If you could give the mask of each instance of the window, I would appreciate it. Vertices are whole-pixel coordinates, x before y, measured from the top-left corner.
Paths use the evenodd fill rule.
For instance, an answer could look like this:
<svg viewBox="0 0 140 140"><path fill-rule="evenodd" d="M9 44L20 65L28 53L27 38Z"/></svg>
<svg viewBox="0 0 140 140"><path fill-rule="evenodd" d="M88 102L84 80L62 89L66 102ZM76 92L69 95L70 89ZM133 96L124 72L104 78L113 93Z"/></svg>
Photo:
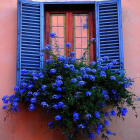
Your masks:
<svg viewBox="0 0 140 140"><path fill-rule="evenodd" d="M60 28L64 31L59 33L59 40L64 40L58 43L62 43L62 54L65 54L65 51L64 47L66 42L72 42L73 50L78 52L80 57L82 50L84 46L81 39L89 40L93 37L97 38L96 39L96 43L90 51L90 60L96 59L94 57L99 57L108 56L111 60L115 59L119 62L114 69L116 68L123 67L123 55L122 36L122 32L121 9L121 0L98 1L94 2L60 2L56 3L50 2L38 2L18 0L18 16L17 51L17 86L19 83L21 78L25 78L26 76L20 74L21 69L31 70L43 68L43 62L44 58L39 56L39 53L50 40L49 35L50 30L59 30ZM82 25L76 25L76 18L82 19L82 16L86 18L86 20L88 16L88 21L92 21L92 23L89 23L89 31L87 28L85 31L85 27L87 27L86 22ZM59 24L55 25L50 20L54 18L63 18L63 23L59 28ZM86 32L84 35L86 36L84 39L80 33L76 33L78 28ZM48 11L50 13L50 17L44 14ZM80 45L76 45L76 41L82 44ZM95 14L89 14L92 10ZM74 12L75 8L78 13ZM53 13L53 11L59 11L58 12ZM71 24L67 21L72 21ZM68 22L67 24L63 24L66 22ZM74 46L80 46L77 48ZM49 28L46 27L49 25ZM79 5L77 8L77 4ZM84 43L87 41L83 41Z"/></svg>
<svg viewBox="0 0 140 140"><path fill-rule="evenodd" d="M77 59L79 59L83 54L88 44L93 36L95 39L95 4L80 5L78 4L73 5L69 4L69 5L64 4L62 5L49 5L45 5L45 17L46 17L45 21L45 25L46 29L45 36L46 40L45 45L49 44L51 42L52 45L55 43L51 41L53 40L47 35L51 32L55 32L57 36L57 43L59 46L59 50L61 55L66 55L67 49L65 46L66 43L69 42L71 43L71 51L75 51ZM93 46L92 44L89 51L90 53L90 62L94 60L95 60L95 44ZM55 50L55 49L53 46L52 48Z"/></svg>

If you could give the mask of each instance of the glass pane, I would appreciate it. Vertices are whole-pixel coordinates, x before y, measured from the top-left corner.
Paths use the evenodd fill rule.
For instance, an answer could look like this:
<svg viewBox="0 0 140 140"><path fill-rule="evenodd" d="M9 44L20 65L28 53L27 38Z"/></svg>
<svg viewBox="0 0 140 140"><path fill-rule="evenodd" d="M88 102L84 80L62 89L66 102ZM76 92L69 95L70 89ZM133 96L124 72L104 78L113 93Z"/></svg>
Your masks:
<svg viewBox="0 0 140 140"><path fill-rule="evenodd" d="M59 38L59 43L58 41L59 47L59 48L63 48L64 50L64 38Z"/></svg>
<svg viewBox="0 0 140 140"><path fill-rule="evenodd" d="M87 15L82 15L81 18L81 26L87 25L87 17L88 19Z"/></svg>
<svg viewBox="0 0 140 140"><path fill-rule="evenodd" d="M78 15L75 15L75 20L74 18L75 22L75 26L80 26L80 15L76 14Z"/></svg>
<svg viewBox="0 0 140 140"><path fill-rule="evenodd" d="M62 16L58 16L58 26L64 26L64 17Z"/></svg>
<svg viewBox="0 0 140 140"><path fill-rule="evenodd" d="M75 37L81 37L82 33L82 28L80 27L75 27L75 33L76 31Z"/></svg>
<svg viewBox="0 0 140 140"><path fill-rule="evenodd" d="M74 35L75 35L74 39L75 43L74 42L74 47L76 51L77 58L80 58L83 54L85 52L84 48L87 48L88 36L88 14L74 14L74 28L73 26L74 30ZM86 57L87 59L87 56Z"/></svg>
<svg viewBox="0 0 140 140"><path fill-rule="evenodd" d="M82 37L87 37L87 28L86 30L83 26L81 30L82 30Z"/></svg>
<svg viewBox="0 0 140 140"><path fill-rule="evenodd" d="M57 26L57 16L52 16L52 26Z"/></svg>
<svg viewBox="0 0 140 140"><path fill-rule="evenodd" d="M64 27L58 27L58 37L64 37Z"/></svg>
<svg viewBox="0 0 140 140"><path fill-rule="evenodd" d="M59 51L60 55L64 55L64 49L59 49Z"/></svg>
<svg viewBox="0 0 140 140"><path fill-rule="evenodd" d="M58 36L57 27L52 27L52 32L56 33L56 36Z"/></svg>
<svg viewBox="0 0 140 140"><path fill-rule="evenodd" d="M82 50L80 49L76 49L76 58L79 59L81 58L82 54Z"/></svg>
<svg viewBox="0 0 140 140"><path fill-rule="evenodd" d="M81 38L76 38L75 43L76 41L75 46L76 44L75 48L81 48Z"/></svg>
<svg viewBox="0 0 140 140"><path fill-rule="evenodd" d="M87 38L82 38L82 48L87 48Z"/></svg>
<svg viewBox="0 0 140 140"><path fill-rule="evenodd" d="M64 24L65 19L65 15L63 14L51 14L51 18L52 20L50 26L50 32L52 32L56 33L57 38L56 38L58 46L61 48L61 52L59 48L60 53L64 55L64 49L65 35L65 22ZM56 43L54 41L51 37L50 39L52 44L52 48L55 49L56 49L54 44ZM55 50L52 51L55 52Z"/></svg>

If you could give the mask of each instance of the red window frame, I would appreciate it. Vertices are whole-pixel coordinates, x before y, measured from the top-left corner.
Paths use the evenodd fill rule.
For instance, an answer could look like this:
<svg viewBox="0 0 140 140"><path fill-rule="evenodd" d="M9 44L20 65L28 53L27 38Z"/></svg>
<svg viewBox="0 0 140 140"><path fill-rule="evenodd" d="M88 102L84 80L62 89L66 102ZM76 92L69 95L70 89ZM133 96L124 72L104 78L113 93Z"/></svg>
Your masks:
<svg viewBox="0 0 140 140"><path fill-rule="evenodd" d="M73 14L88 14L88 17L89 21L88 19L89 24L88 22L89 28L89 43L92 38L95 38L95 15L94 10L67 10L65 11L45 11L45 36L44 34L45 45L49 44L50 42L50 35L49 37L50 31L50 15L53 14L65 14L65 28L66 28L65 30L66 42L70 42L71 44L71 50L74 51L73 34ZM90 55L89 62L90 62L96 59L95 43L94 43L90 46L89 55ZM46 57L45 55L45 60L48 59L47 55ZM67 47L66 50L67 52Z"/></svg>

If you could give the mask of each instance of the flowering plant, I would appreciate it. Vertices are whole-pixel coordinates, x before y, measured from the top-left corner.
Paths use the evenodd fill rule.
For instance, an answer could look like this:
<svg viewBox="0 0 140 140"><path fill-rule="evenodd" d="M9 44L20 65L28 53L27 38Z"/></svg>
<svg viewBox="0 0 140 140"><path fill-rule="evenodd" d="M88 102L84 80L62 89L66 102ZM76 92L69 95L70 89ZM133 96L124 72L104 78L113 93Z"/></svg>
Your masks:
<svg viewBox="0 0 140 140"><path fill-rule="evenodd" d="M54 112L54 117L51 122L48 123L48 127L52 129L59 126L62 130L62 134L66 135L66 139L74 140L78 134L84 133L85 134L92 139L97 135L101 134L103 139L108 139L108 135L115 135L115 132L108 130L109 122L113 116L124 116L128 113L126 106L131 106L135 111L136 107L134 104L134 101L138 100L135 94L127 90L133 83L133 79L125 77L125 73L118 69L113 71L113 66L117 63L116 59L110 62L108 57L104 57L92 62L89 64L85 62L86 55L91 44L94 40L93 38L84 53L83 56L80 60L76 60L75 53L70 51L71 44L67 42L66 47L68 47L68 52L69 57L59 55L59 47L55 42L56 53L54 54L50 45L45 46L44 50L39 54L42 55L45 53L51 58L46 61L46 66L41 70L35 70L31 71L25 70L21 70L21 75L27 75L30 77L21 80L20 86L16 86L14 89L16 94L10 96L6 95L2 98L4 104L3 109L5 109L9 112L10 111L18 111L18 107L19 103L25 103L29 104L29 111L35 110L37 104L39 104L49 112L52 110L58 110ZM50 36L56 41L56 34L51 32ZM104 111L108 104L112 111L110 112Z"/></svg>

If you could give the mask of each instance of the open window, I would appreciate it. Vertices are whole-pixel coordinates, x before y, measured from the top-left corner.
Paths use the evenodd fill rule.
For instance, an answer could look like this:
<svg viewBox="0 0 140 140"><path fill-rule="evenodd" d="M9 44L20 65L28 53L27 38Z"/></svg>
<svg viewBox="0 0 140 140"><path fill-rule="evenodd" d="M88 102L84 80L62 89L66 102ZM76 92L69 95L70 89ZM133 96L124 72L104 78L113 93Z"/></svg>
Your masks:
<svg viewBox="0 0 140 140"><path fill-rule="evenodd" d="M101 57L108 56L110 60L116 59L118 63L114 68L124 68L123 53L122 30L121 4L121 0L98 1L84 2L36 2L32 1L18 0L18 20L17 51L17 86L21 79L27 76L20 73L21 69L32 70L43 68L43 62L44 58L39 56L39 52L43 49L46 44L50 43L50 39L49 35L50 31L57 31L57 35L59 38L58 42L62 50L62 54L65 54L65 46L64 48L66 42L70 42L72 45L72 50L76 51L77 55L81 56L84 46L89 42L91 38L95 37L97 42L93 45L89 51L90 55L90 61L95 60L96 57L100 58ZM59 22L55 26L53 20L59 20L60 17L63 21L59 28ZM61 28L62 32L58 30ZM75 44L78 42L80 44ZM81 33L85 32L85 34Z"/></svg>

